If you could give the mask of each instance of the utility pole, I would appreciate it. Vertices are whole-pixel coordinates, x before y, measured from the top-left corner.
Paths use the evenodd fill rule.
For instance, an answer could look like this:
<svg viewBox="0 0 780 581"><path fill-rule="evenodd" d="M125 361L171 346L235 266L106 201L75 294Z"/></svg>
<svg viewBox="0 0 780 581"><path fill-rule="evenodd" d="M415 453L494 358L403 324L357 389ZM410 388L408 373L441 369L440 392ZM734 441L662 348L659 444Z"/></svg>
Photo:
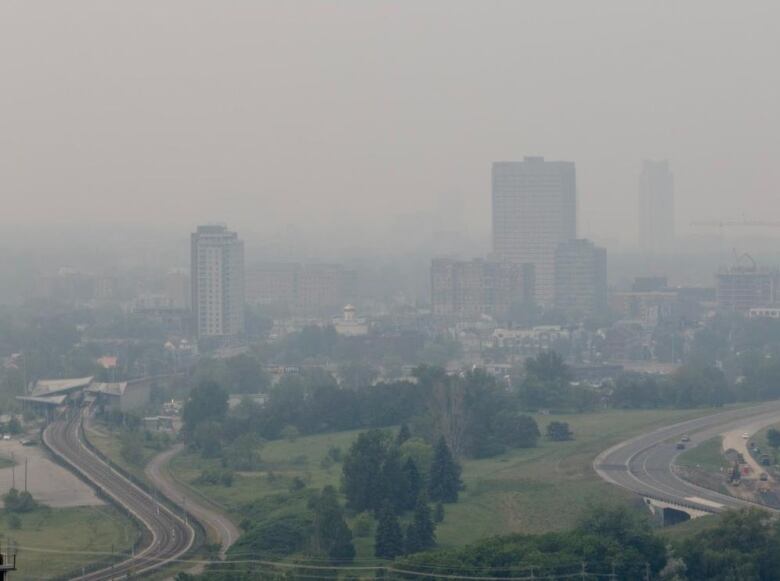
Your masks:
<svg viewBox="0 0 780 581"><path fill-rule="evenodd" d="M28 458L25 458L25 462L24 481L24 491L27 492L28 490Z"/></svg>
<svg viewBox="0 0 780 581"><path fill-rule="evenodd" d="M651 577L650 564L646 562L645 564L645 568L644 581L651 581Z"/></svg>
<svg viewBox="0 0 780 581"><path fill-rule="evenodd" d="M15 461L14 454L12 451L11 455L12 467L12 489L15 489Z"/></svg>

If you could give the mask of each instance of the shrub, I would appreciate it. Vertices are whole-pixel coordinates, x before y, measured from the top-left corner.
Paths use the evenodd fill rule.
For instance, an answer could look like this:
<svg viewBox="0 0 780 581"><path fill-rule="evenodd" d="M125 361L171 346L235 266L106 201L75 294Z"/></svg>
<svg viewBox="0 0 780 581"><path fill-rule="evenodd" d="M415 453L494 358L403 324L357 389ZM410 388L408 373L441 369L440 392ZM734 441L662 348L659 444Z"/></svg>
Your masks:
<svg viewBox="0 0 780 581"><path fill-rule="evenodd" d="M573 439L573 434L567 422L552 421L547 425L546 431L548 439L555 441L567 441Z"/></svg>

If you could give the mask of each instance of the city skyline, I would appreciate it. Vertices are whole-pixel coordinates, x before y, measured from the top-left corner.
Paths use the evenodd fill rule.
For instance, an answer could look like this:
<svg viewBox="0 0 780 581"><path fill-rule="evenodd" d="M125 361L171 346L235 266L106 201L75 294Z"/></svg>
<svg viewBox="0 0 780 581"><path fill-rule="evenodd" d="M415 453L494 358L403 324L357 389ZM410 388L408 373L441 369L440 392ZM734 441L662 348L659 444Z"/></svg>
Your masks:
<svg viewBox="0 0 780 581"><path fill-rule="evenodd" d="M101 11L85 0L67 3L7 3L0 8L1 66L10 73L0 103L8 112L0 145L3 196L14 210L0 216L2 225L137 224L182 228L217 217L243 232L275 230L289 223L345 248L378 231L401 244L404 234L391 235L393 219L413 209L431 214L459 199L465 228L479 241L489 236L490 218L488 173L491 161L533 155L577 161L581 203L580 235L614 242L611 248L636 246L636 176L642 159L670 159L675 170L679 235L703 233L688 226L690 221L729 219L780 214L776 193L780 172L776 166L780 83L770 74L779 41L771 28L780 8L769 2L682 4L667 11L650 2L603 1L591 6L550 4L441 2L345 2L339 6L257 2L222 12L204 1L172 2L152 8L126 3Z"/></svg>

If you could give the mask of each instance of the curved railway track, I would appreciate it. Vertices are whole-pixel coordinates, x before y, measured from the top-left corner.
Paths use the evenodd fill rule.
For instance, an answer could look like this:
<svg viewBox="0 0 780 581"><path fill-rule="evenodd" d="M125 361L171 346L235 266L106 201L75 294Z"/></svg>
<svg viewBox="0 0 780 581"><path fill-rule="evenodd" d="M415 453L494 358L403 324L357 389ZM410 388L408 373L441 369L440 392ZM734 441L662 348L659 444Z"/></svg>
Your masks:
<svg viewBox="0 0 780 581"><path fill-rule="evenodd" d="M126 509L146 529L141 546L137 547L134 555L120 562L73 578L82 581L101 581L132 576L143 576L168 565L185 556L195 544L196 532L186 516L175 512L111 467L85 444L82 427L84 410L74 410L69 416L51 423L43 432L43 440L52 452L59 457L86 480Z"/></svg>

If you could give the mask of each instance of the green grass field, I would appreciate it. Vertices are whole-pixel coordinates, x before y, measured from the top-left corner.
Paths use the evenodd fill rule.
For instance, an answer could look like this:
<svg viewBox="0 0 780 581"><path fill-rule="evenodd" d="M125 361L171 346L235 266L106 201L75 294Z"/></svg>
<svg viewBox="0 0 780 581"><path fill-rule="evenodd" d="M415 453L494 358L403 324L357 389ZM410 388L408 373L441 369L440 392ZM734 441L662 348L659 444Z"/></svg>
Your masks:
<svg viewBox="0 0 780 581"><path fill-rule="evenodd" d="M10 527L7 514L0 518L0 542L4 549L11 543L17 547L17 571L9 577L15 581L30 579L43 579L80 571L81 567L102 558L101 553L111 554L112 548L117 552L130 550L139 532L130 520L108 506L53 509L43 508L21 516L21 527L15 530Z"/></svg>
<svg viewBox="0 0 780 581"><path fill-rule="evenodd" d="M727 470L730 466L723 453L722 448L722 437L718 436L702 443L680 454L677 460L677 464L684 467L701 469L706 471L715 473L719 472L722 468Z"/></svg>
<svg viewBox="0 0 780 581"><path fill-rule="evenodd" d="M120 451L121 447L120 433L117 431L111 431L102 424L97 424L91 429L87 429L86 434L89 442L115 463L130 473L143 481L147 481L144 472L144 467L153 456L160 451L147 446L142 446L142 459L140 463L136 465L129 462L123 457Z"/></svg>
<svg viewBox="0 0 780 581"><path fill-rule="evenodd" d="M568 442L551 442L541 438L537 448L515 450L495 458L463 461L463 480L466 487L458 503L446 506L446 520L438 527L437 534L441 546L463 545L488 536L516 532L537 533L564 529L573 526L584 509L591 504L631 504L637 501L632 494L603 482L592 469L592 460L604 449L627 438L660 426L707 414L713 410L654 410L650 411L607 411L599 413L536 417L543 434L548 423L555 420L569 422L576 439ZM218 466L218 461L202 459L191 453L182 454L174 460L172 470L176 477L223 507L240 523L242 503L274 493L286 491L294 477L302 478L308 486L319 488L327 484L339 485L341 464L326 467L321 464L331 446L339 446L345 453L359 431L351 431L300 438L296 441L275 441L267 443L262 449L263 471L236 475L233 486L193 484L203 469ZM371 539L355 539L359 557L371 557Z"/></svg>

